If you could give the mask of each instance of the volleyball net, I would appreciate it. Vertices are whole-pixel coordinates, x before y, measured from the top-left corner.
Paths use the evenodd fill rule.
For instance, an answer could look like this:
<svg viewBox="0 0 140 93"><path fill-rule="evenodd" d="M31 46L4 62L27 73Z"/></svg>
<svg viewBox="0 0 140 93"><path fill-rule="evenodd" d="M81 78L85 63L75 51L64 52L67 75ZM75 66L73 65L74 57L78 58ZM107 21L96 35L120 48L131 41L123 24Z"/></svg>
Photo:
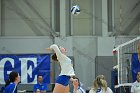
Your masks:
<svg viewBox="0 0 140 93"><path fill-rule="evenodd" d="M140 40L140 37L136 37L138 38L135 38L125 43L124 43L113 49L114 57L115 58L114 61L117 62L117 67L116 65L118 75L116 76L118 76L117 79L118 79L117 82L119 84L114 87L117 88L123 86L131 86L132 84L132 77L131 62L131 58L133 53L137 53L137 45Z"/></svg>

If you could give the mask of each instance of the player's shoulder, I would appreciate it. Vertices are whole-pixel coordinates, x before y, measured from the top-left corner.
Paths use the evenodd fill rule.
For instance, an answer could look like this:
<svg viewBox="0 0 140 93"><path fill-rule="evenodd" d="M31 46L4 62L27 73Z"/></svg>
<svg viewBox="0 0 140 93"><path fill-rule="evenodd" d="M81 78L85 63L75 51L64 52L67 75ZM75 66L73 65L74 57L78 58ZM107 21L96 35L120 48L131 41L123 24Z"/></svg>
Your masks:
<svg viewBox="0 0 140 93"><path fill-rule="evenodd" d="M16 85L13 83L11 83L5 87L5 90L8 90L15 87Z"/></svg>
<svg viewBox="0 0 140 93"><path fill-rule="evenodd" d="M94 88L91 88L89 91L89 93L96 93Z"/></svg>
<svg viewBox="0 0 140 93"><path fill-rule="evenodd" d="M107 89L107 93L113 93L113 92L108 86Z"/></svg>
<svg viewBox="0 0 140 93"><path fill-rule="evenodd" d="M135 81L135 82L131 84L134 85L135 85L139 82Z"/></svg>
<svg viewBox="0 0 140 93"><path fill-rule="evenodd" d="M40 84L36 83L38 84L34 84L34 87L38 86Z"/></svg>
<svg viewBox="0 0 140 93"><path fill-rule="evenodd" d="M15 86L15 83L11 82L8 86Z"/></svg>

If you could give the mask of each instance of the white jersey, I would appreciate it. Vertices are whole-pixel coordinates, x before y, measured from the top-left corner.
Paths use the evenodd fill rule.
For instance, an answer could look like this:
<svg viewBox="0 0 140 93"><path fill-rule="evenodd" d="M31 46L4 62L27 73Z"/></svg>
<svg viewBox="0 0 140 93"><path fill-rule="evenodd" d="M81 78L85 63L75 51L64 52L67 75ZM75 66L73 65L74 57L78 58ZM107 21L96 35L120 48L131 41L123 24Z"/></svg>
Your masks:
<svg viewBox="0 0 140 93"><path fill-rule="evenodd" d="M140 93L140 82L135 81L132 85L131 89L131 93Z"/></svg>
<svg viewBox="0 0 140 93"><path fill-rule="evenodd" d="M78 87L76 91L73 91L73 93L86 93L84 89L82 87Z"/></svg>
<svg viewBox="0 0 140 93"><path fill-rule="evenodd" d="M108 87L107 86L107 91L103 91L101 88L101 91L98 92L94 91L93 87L89 92L90 93L113 93L111 89Z"/></svg>
<svg viewBox="0 0 140 93"><path fill-rule="evenodd" d="M60 75L64 75L71 76L75 75L72 63L71 64L71 59L66 56L67 55L62 54L57 45L55 44L51 45L50 48L54 50L57 56L58 60L60 63L61 68L61 72Z"/></svg>

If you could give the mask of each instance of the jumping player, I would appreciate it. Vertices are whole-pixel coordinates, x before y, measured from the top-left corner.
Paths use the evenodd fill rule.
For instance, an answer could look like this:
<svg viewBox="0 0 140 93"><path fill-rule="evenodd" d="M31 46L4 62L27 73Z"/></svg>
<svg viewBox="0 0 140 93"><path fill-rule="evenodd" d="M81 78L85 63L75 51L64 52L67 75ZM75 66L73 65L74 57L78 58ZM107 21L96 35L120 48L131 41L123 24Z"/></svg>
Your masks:
<svg viewBox="0 0 140 93"><path fill-rule="evenodd" d="M74 75L75 77L75 75L72 63L71 64L71 59L68 57L66 55L67 52L65 48L61 47L58 47L58 45L54 44L50 46L51 47L46 49L50 51L54 50L52 51L56 52L52 55L52 60L57 61L60 63L61 71L60 75L57 77L55 85L53 92L54 93L68 93L69 91L69 82Z"/></svg>

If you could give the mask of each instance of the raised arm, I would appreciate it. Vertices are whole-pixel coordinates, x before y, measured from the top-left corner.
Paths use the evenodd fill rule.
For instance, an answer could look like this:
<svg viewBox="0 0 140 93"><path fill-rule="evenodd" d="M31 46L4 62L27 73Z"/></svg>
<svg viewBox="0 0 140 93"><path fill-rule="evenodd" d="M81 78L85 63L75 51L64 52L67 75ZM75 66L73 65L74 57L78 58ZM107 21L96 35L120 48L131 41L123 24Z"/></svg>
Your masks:
<svg viewBox="0 0 140 93"><path fill-rule="evenodd" d="M57 56L58 57L60 57L62 54L60 50L56 44L54 44L49 47L52 49L53 49Z"/></svg>

